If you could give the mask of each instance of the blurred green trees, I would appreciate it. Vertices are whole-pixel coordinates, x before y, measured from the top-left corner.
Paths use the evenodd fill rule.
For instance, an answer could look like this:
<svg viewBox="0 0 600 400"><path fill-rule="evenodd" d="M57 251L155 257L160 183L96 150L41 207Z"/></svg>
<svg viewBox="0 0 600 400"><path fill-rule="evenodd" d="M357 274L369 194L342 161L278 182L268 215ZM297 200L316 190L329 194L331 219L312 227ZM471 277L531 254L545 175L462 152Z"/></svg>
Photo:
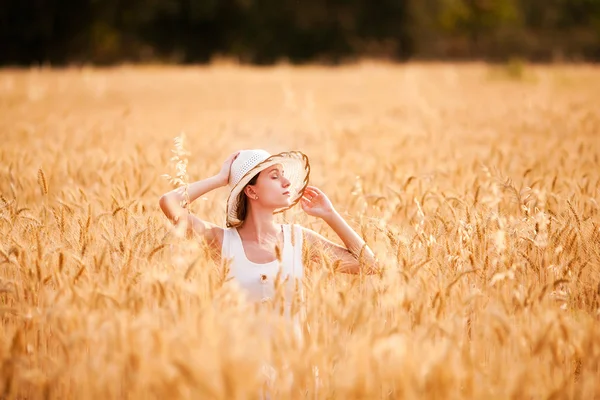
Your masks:
<svg viewBox="0 0 600 400"><path fill-rule="evenodd" d="M0 11L0 63L5 65L41 63L63 64L74 63L109 64L123 62L153 61L187 63L207 62L216 56L234 57L244 62L264 64L285 60L297 63L313 61L337 62L364 55L396 59L474 59L503 61L517 57L536 61L567 60L600 60L600 0L144 0L2 0Z"/></svg>

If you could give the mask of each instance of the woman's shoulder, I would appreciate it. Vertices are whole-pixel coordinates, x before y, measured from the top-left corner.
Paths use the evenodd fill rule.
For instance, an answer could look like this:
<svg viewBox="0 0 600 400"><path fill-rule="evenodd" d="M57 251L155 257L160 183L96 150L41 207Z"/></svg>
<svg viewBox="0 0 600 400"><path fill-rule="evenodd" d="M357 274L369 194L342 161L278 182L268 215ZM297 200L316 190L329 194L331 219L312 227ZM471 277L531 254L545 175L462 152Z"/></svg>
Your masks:
<svg viewBox="0 0 600 400"><path fill-rule="evenodd" d="M304 237L312 235L316 233L312 230L300 224L296 223L289 223L291 224L286 224L287 227L296 234L300 234Z"/></svg>
<svg viewBox="0 0 600 400"><path fill-rule="evenodd" d="M235 235L236 233L237 232L235 227L224 227L220 230L219 234L220 233L221 242L226 239L231 237Z"/></svg>
<svg viewBox="0 0 600 400"><path fill-rule="evenodd" d="M224 242L229 239L232 233L231 230L232 228L213 226L205 233L204 238L208 244L216 250L220 250Z"/></svg>
<svg viewBox="0 0 600 400"><path fill-rule="evenodd" d="M289 228L290 232L293 232L294 237L299 237L303 244L304 245L309 245L317 243L321 237L318 233L311 229L300 224L293 223L291 224L286 224Z"/></svg>
<svg viewBox="0 0 600 400"><path fill-rule="evenodd" d="M295 223L286 223L281 225L286 229L290 231L294 231L295 233L302 232L306 229L302 225Z"/></svg>

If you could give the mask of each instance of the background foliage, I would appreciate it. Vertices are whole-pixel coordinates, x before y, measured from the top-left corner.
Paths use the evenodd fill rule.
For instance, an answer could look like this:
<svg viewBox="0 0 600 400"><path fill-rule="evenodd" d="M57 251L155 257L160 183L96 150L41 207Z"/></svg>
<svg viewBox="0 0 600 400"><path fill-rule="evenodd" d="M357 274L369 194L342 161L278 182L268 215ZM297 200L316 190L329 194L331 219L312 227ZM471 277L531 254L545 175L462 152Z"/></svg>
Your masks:
<svg viewBox="0 0 600 400"><path fill-rule="evenodd" d="M592 0L347 0L70 0L36 1L4 0L0 12L0 64L64 63L83 63L110 64L120 62L158 61L184 63L204 63L218 56L232 57L247 63L267 64L283 60L294 62L339 62L363 55L396 59L482 59L495 61L522 58L538 61L565 60L598 60L600 56L600 0Z"/></svg>

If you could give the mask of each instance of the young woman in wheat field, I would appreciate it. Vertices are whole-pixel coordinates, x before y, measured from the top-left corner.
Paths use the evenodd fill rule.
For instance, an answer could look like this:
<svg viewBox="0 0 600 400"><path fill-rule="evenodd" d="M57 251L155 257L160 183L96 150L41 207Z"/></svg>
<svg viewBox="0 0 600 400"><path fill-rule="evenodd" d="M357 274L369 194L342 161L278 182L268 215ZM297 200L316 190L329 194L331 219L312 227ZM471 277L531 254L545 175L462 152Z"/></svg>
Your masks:
<svg viewBox="0 0 600 400"><path fill-rule="evenodd" d="M162 210L168 218L176 224L185 223L190 234L194 233L204 238L229 268L227 276L230 282L238 285L249 300L258 304L271 301L275 295L275 279L284 280L284 315L290 317L295 290L300 287L304 273L303 246L316 247L315 251L310 251L313 261L320 262L320 257L327 254L340 261L339 271L353 274L374 272L375 256L362 239L337 212L328 198L321 190L313 186L308 186L310 166L307 156L299 151L285 152L273 155L263 150L243 150L232 154L225 160L220 171L216 175L187 185L180 187L161 196L159 203ZM229 190L226 210L225 227L218 226L186 211L187 205L210 191L227 185ZM308 215L323 219L342 241L344 246L338 245L315 232L299 225L281 224L275 222L274 215L295 206L298 202ZM277 374L271 365L265 363L261 371L264 381L263 398ZM297 317L292 317L294 321L294 331L301 336ZM313 366L313 371L318 381L318 372Z"/></svg>
<svg viewBox="0 0 600 400"><path fill-rule="evenodd" d="M320 262L323 255L329 255L340 261L339 271L353 274L374 272L375 260L374 255L361 237L355 232L335 209L328 197L318 187L308 186L310 166L307 156L298 150L271 155L266 150L243 150L231 154L224 162L220 171L214 176L189 184L186 192L185 187L180 187L161 196L159 203L162 210L169 219L175 223L187 222L189 232L203 237L229 267L228 277L240 286L252 302L266 302L272 299L274 294L274 281L280 272L279 278L287 281L285 308L288 313L295 283L301 280L304 274L303 245L317 249L310 252L312 261ZM221 227L187 212L186 205L210 191L225 186L229 188L225 227ZM345 246L338 245L312 230L296 225L275 223L274 215L295 206L299 202L307 215L323 219L338 236Z"/></svg>

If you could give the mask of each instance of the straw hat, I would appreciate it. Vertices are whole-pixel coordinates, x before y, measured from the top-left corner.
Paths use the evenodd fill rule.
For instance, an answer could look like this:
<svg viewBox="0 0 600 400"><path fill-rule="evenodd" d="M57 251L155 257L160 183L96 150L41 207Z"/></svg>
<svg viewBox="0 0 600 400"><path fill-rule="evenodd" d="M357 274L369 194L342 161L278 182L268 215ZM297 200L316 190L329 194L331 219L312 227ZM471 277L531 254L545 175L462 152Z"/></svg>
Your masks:
<svg viewBox="0 0 600 400"><path fill-rule="evenodd" d="M241 225L243 221L238 219L237 214L240 202L243 198L240 194L248 183L253 177L263 170L277 164L283 165L284 175L290 182L290 196L292 200L289 206L281 208L275 210L274 213L279 213L293 207L301 198L309 180L310 166L307 156L299 151L294 151L284 152L273 155L264 150L258 149L252 150L242 150L233 162L231 166L229 178L229 186L230 192L227 201L226 223L227 227L233 227Z"/></svg>

